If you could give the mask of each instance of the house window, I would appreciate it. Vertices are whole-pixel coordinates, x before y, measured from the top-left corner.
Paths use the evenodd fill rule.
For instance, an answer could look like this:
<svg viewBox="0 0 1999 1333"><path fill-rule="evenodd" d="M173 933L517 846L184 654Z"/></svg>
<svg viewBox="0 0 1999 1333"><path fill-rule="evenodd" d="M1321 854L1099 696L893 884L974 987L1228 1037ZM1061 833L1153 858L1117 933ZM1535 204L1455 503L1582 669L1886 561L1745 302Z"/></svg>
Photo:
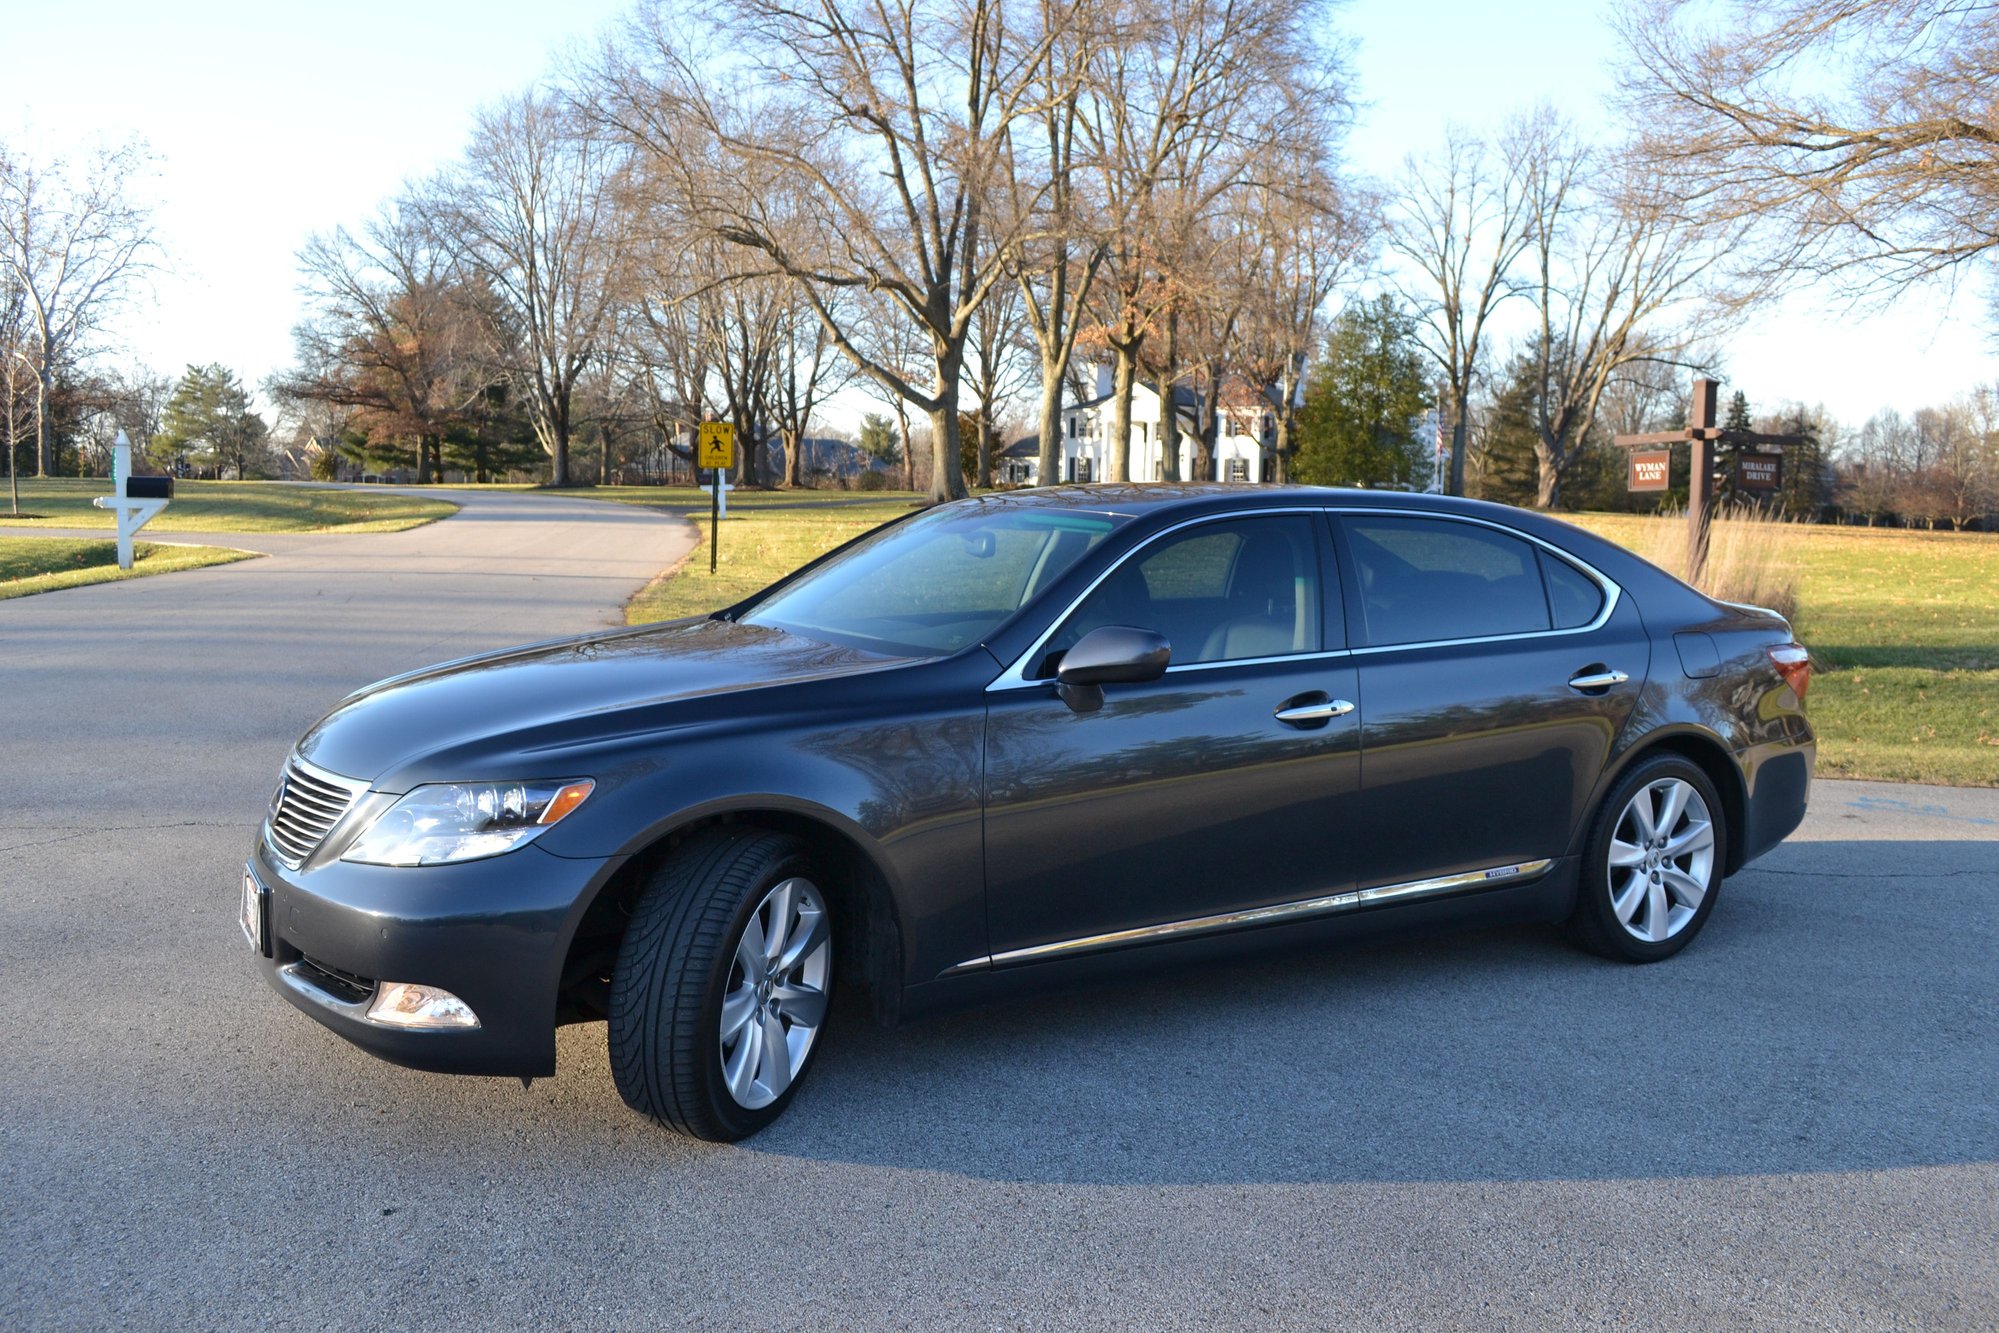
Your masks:
<svg viewBox="0 0 1999 1333"><path fill-rule="evenodd" d="M1248 460L1241 458L1230 458L1226 465L1227 471L1226 480L1230 482L1246 482L1250 480L1249 473Z"/></svg>
<svg viewBox="0 0 1999 1333"><path fill-rule="evenodd" d="M1092 460L1086 457L1073 460L1071 480L1085 484L1091 483L1092 477Z"/></svg>

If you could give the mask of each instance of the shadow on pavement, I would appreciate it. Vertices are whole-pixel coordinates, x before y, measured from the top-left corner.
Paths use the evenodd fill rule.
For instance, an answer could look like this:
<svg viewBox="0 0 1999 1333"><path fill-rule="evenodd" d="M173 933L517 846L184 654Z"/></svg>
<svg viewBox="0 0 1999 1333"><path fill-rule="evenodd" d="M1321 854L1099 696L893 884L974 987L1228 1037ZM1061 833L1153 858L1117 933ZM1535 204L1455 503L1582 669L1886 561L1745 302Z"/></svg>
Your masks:
<svg viewBox="0 0 1999 1333"><path fill-rule="evenodd" d="M885 1033L850 1011L800 1100L780 1123L745 1146L755 1153L960 1174L1002 1181L1131 1184L1610 1178L1853 1171L1999 1160L1999 1033L1991 1003L1999 977L1999 849L1989 842L1794 843L1730 881L1702 937L1674 961L1644 968L1608 963L1571 949L1553 928L1529 928L1249 962L1127 987L1027 1002Z"/></svg>

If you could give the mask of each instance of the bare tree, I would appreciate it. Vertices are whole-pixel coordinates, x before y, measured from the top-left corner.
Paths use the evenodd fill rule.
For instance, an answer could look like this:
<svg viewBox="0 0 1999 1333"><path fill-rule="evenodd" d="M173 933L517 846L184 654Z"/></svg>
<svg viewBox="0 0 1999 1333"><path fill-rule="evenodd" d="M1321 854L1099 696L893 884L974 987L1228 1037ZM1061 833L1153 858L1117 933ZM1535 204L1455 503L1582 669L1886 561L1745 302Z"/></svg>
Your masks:
<svg viewBox="0 0 1999 1333"><path fill-rule="evenodd" d="M1766 0L1717 6L1692 0L1645 0L1614 12L1630 64L1623 81L1633 123L1646 127L1640 146L1667 190L1710 218L1755 222L1766 245L1754 253L1760 276L1777 280L1794 273L1840 276L1857 289L1891 289L1909 281L1957 270L1999 247L1992 219L1999 211L1999 11L1989 4L1934 0Z"/></svg>
<svg viewBox="0 0 1999 1333"><path fill-rule="evenodd" d="M1305 365L1322 339L1324 309L1333 292L1368 258L1378 232L1378 202L1370 195L1342 187L1329 160L1308 156L1289 173L1256 183L1246 192L1254 255L1239 343L1241 366L1269 405L1274 425L1274 453L1279 479L1287 478L1295 446Z"/></svg>
<svg viewBox="0 0 1999 1333"><path fill-rule="evenodd" d="M1724 309L1712 280L1727 243L1674 211L1677 202L1662 195L1656 180L1582 142L1553 116L1544 116L1508 146L1516 156L1512 169L1524 183L1530 226L1527 292L1537 320L1528 351L1533 364L1539 507L1559 507L1562 482L1594 424L1613 378L1623 367L1643 358L1677 360L1704 333L1711 334Z"/></svg>
<svg viewBox="0 0 1999 1333"><path fill-rule="evenodd" d="M1510 151L1496 157L1477 136L1452 127L1439 154L1425 158L1409 157L1393 193L1387 233L1388 247L1414 271L1399 290L1419 315L1418 338L1439 369L1452 435L1448 494L1464 495L1471 404L1478 370L1488 349L1488 324L1496 309L1515 291L1514 269L1532 239L1527 187L1519 172L1523 155ZM1517 123L1508 136L1515 139L1531 132Z"/></svg>
<svg viewBox="0 0 1999 1333"><path fill-rule="evenodd" d="M1005 135L1003 160L1009 207L1029 220L1014 259L1014 275L1019 286L1022 316L1033 337L1040 362L1037 480L1045 486L1057 480L1061 454L1061 409L1063 388L1089 308L1095 281L1106 255L1097 201L1083 191L1090 177L1079 168L1079 132L1102 11L1099 7L1067 6L1067 23L1058 20L1060 0L1040 0L1040 25L1059 34L1027 75L1038 83L1038 107Z"/></svg>
<svg viewBox="0 0 1999 1333"><path fill-rule="evenodd" d="M543 450L550 457L552 485L567 485L576 387L586 371L605 351L614 331L614 304L622 285L619 271L625 256L618 203L624 162L619 147L549 94L531 92L509 98L480 116L464 165L444 179L431 205L439 235L452 239L459 259L488 285L497 299L490 341L492 355L517 384Z"/></svg>
<svg viewBox="0 0 1999 1333"><path fill-rule="evenodd" d="M1008 404L1021 396L1032 382L1038 358L1032 356L1038 343L1025 314L1025 294L1019 285L1003 284L995 288L974 315L967 340L967 374L969 392L978 405L976 412L978 436L974 481L981 488L991 488L999 425Z"/></svg>
<svg viewBox="0 0 1999 1333"><path fill-rule="evenodd" d="M1318 0L1280 0L1254 5L1230 0L1167 0L1120 11L1122 22L1095 50L1092 93L1084 120L1091 160L1099 177L1109 241L1100 292L1100 339L1111 355L1113 392L1107 432L1109 480L1129 478L1130 406L1145 341L1186 298L1186 275L1173 269L1193 230L1226 194L1257 174L1265 160L1298 152L1324 130L1329 112L1345 106L1340 52L1318 40L1329 19Z"/></svg>
<svg viewBox="0 0 1999 1333"><path fill-rule="evenodd" d="M771 420L783 444L785 459L784 485L791 487L802 485L804 442L811 427L813 415L828 394L838 389L848 377L841 372L845 362L834 353L825 327L794 293L790 294L776 342L772 377Z"/></svg>
<svg viewBox="0 0 1999 1333"><path fill-rule="evenodd" d="M406 199L385 203L357 235L343 229L311 238L299 256L309 314L293 332L299 363L269 385L282 405L318 404L356 414L356 423L378 437L406 442L415 452L419 483L440 479L444 435L496 381L479 354L492 316L477 286L469 286L420 206Z"/></svg>
<svg viewBox="0 0 1999 1333"><path fill-rule="evenodd" d="M157 258L150 208L133 197L133 188L150 161L145 149L135 142L94 152L78 163L56 159L41 165L0 143L0 265L19 300L27 334L11 351L32 378L35 395L36 467L41 476L56 471L55 442L49 406L60 366L78 356Z"/></svg>
<svg viewBox="0 0 1999 1333"><path fill-rule="evenodd" d="M958 458L960 384L971 315L999 281L1033 209L1005 218L991 210L1006 131L1032 109L1030 72L1043 60L1051 34L1015 32L999 0L887 0L794 7L779 0L727 0L706 33L676 30L664 7L653 7L590 77L593 112L620 127L663 174L677 172L691 216L796 282L836 348L887 393L932 419L932 498L947 499L965 494ZM830 299L839 290L882 294L929 342L926 377L871 357L852 314ZM776 171L797 184L776 197L743 184ZM706 144L689 144L689 128L698 129Z"/></svg>

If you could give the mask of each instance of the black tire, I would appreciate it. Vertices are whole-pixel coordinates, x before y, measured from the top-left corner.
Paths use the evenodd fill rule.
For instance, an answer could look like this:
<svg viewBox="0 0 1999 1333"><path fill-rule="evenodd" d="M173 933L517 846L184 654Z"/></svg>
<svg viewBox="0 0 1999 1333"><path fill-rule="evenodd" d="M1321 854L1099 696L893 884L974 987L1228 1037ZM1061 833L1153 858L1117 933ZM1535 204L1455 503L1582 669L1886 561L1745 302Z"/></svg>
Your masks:
<svg viewBox="0 0 1999 1333"><path fill-rule="evenodd" d="M769 1104L754 1108L738 1103L723 1074L722 1006L746 924L774 887L796 878L813 878L813 869L802 846L792 837L753 828L720 828L697 836L678 848L650 875L622 941L612 980L608 1032L610 1062L617 1089L629 1107L663 1125L707 1141L732 1142L760 1131L784 1112L807 1074L825 1035L823 1017L790 1084ZM830 990L830 958L824 984Z"/></svg>
<svg viewBox="0 0 1999 1333"><path fill-rule="evenodd" d="M1709 778L1696 764L1676 754L1661 754L1638 762L1612 787L1594 814L1584 847L1576 906L1567 926L1571 938L1586 950L1614 960L1636 963L1658 962L1675 955L1697 936L1713 910L1722 885L1729 838L1725 810ZM1663 939L1642 938L1638 926L1627 927L1617 910L1610 854L1621 824L1629 834L1634 828L1624 820L1639 792L1671 779L1690 785L1704 804L1712 834L1706 889L1697 907ZM1699 863L1689 856L1673 864L1683 872ZM1685 906L1678 897L1667 900L1676 916Z"/></svg>

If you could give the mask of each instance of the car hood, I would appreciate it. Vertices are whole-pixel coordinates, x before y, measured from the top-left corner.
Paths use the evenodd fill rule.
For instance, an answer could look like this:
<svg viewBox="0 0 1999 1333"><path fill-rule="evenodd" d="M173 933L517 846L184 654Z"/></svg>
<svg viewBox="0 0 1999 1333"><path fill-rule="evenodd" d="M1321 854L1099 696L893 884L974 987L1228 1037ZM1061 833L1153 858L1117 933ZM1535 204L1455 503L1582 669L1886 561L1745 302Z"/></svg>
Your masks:
<svg viewBox="0 0 1999 1333"><path fill-rule="evenodd" d="M502 650L390 678L352 694L312 727L298 745L299 756L324 770L373 783L376 790L394 792L437 777L411 771L423 760L458 765L466 778L489 780L502 775L485 771L492 763L517 763L534 752L569 749L699 721L689 702L883 668L909 660L819 642L770 628L704 618ZM519 772L511 777L556 777L564 774Z"/></svg>

